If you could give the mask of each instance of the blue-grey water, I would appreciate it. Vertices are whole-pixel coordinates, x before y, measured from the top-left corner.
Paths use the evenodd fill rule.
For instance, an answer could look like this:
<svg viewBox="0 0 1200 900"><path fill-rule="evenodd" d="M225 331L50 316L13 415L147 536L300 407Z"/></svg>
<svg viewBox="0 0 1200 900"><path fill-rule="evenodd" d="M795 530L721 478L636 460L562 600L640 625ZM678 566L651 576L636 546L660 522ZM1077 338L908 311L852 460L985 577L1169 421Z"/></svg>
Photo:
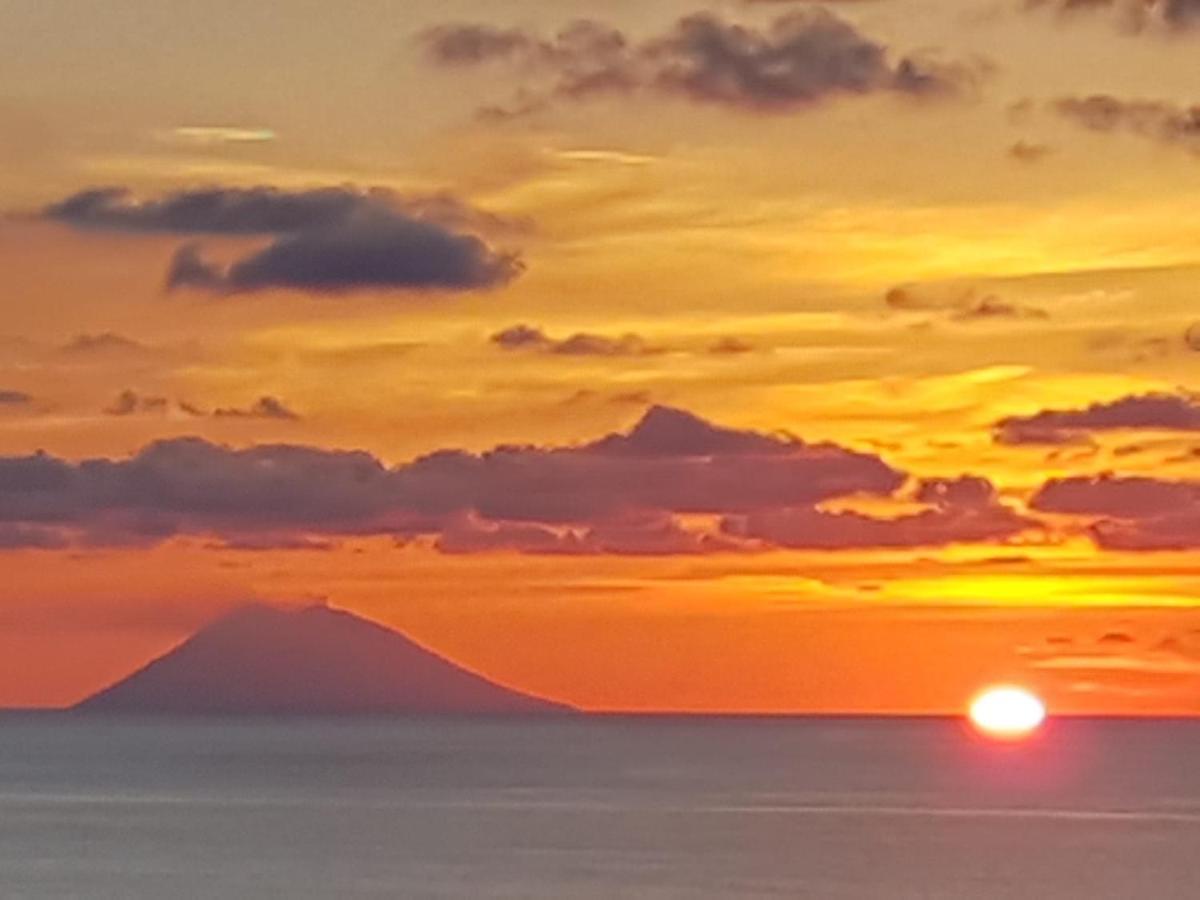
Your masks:
<svg viewBox="0 0 1200 900"><path fill-rule="evenodd" d="M1060 900L1168 900L1200 897L1200 725L1186 722L1056 722L1032 744L1004 747L986 744L950 720L721 720L134 722L16 716L0 718L0 898L17 898L647 898L769 897L882 900Z"/></svg>

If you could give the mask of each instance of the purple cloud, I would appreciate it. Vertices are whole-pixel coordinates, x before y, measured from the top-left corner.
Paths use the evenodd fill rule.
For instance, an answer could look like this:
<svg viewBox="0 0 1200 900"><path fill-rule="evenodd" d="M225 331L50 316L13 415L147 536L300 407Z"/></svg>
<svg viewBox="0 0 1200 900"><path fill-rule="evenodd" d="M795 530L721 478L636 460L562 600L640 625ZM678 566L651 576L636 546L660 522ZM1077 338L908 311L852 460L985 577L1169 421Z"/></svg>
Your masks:
<svg viewBox="0 0 1200 900"><path fill-rule="evenodd" d="M265 541L275 544L359 535L426 536L448 554L500 550L534 553L672 555L788 547L822 548L917 546L1006 539L1032 524L998 501L993 487L983 479L926 480L917 484L913 498L927 509L893 519L824 511L823 502L853 496L894 496L907 477L876 456L828 443L811 443L792 436L721 427L682 410L654 406L631 430L570 447L501 446L480 454L445 449L390 468L370 454L277 444L235 449L192 438L154 442L129 458L67 461L44 454L0 458L0 526L75 543L155 543L177 535L202 536L242 547Z"/></svg>
<svg viewBox="0 0 1200 900"><path fill-rule="evenodd" d="M930 506L926 510L893 518L878 518L854 512L832 512L813 507L761 511L727 519L723 527L728 534L765 541L768 545L800 549L893 548L933 546L1006 540L1034 527L1036 523L1000 503L991 484L984 479L967 477L954 480L934 479L921 482L915 499Z"/></svg>
<svg viewBox="0 0 1200 900"><path fill-rule="evenodd" d="M605 335L580 332L561 339L553 338L540 328L519 324L498 332L491 337L491 342L502 349L514 351L531 351L564 356L583 356L612 357L656 355L665 352L665 348L653 346L639 335L630 333L614 337Z"/></svg>
<svg viewBox="0 0 1200 900"><path fill-rule="evenodd" d="M685 98L693 102L761 113L792 113L834 97L889 93L917 96L958 94L978 82L980 65L939 61L924 53L894 58L886 46L826 9L798 9L781 15L764 29L736 23L705 12L684 16L663 32L639 41L600 21L575 21L550 38L522 30L475 23L438 25L418 36L432 61L443 66L459 67L501 64L513 68L527 80L514 105L491 110L497 116L528 113L558 102L575 102L598 96L650 92Z"/></svg>
<svg viewBox="0 0 1200 900"><path fill-rule="evenodd" d="M1182 550L1200 547L1200 482L1174 481L1141 476L1125 477L1107 474L1102 476L1056 479L1046 483L1031 500L1031 508L1037 511L1084 516L1094 519L1088 530L1098 545L1107 549L1135 551Z"/></svg>
<svg viewBox="0 0 1200 900"><path fill-rule="evenodd" d="M1011 445L1030 444L1068 444L1085 442L1089 433L1125 430L1154 430L1188 432L1200 431L1200 399L1190 394L1150 393L1123 397L1112 401L1095 403L1078 410L1043 410L1032 415L1007 417L995 425L995 435L998 442Z"/></svg>
<svg viewBox="0 0 1200 900"><path fill-rule="evenodd" d="M405 197L384 189L362 190L340 187L287 192L273 187L219 187L175 192L157 198L137 199L125 188L88 189L42 209L43 217L80 229L193 236L268 237L270 242L225 266L209 260L195 241L183 245L177 252L165 279L168 289L186 288L230 294L287 288L317 294L340 294L362 290L463 291L502 287L524 271L518 254L493 248L482 235L508 225L447 195Z"/></svg>

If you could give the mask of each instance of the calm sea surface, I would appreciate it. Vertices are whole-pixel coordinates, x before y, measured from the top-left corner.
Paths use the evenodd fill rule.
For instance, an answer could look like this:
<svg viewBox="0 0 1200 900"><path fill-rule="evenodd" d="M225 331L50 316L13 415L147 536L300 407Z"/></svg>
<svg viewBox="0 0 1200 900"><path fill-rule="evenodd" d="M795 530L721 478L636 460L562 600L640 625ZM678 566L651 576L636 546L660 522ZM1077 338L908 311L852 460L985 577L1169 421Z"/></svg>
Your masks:
<svg viewBox="0 0 1200 900"><path fill-rule="evenodd" d="M1018 747L987 746L953 722L856 720L689 720L301 722L118 722L0 716L0 898L443 898L716 898L733 897L1078 900L1193 900L1200 897L1200 723L1055 722L1036 742Z"/></svg>

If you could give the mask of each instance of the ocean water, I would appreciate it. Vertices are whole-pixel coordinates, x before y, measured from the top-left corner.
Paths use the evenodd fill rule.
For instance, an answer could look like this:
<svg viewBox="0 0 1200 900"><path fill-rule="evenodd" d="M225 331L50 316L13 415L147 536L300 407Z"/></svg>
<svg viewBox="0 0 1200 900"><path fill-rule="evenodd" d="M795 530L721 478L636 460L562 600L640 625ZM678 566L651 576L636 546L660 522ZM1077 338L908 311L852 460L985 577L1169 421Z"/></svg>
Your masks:
<svg viewBox="0 0 1200 900"><path fill-rule="evenodd" d="M14 898L601 898L861 898L865 900L1109 900L1200 899L1200 723L1056 721L1034 742L1015 746L991 745L949 720L707 720L613 719L542 721L205 721L133 722L17 716L0 718L0 898Z"/></svg>

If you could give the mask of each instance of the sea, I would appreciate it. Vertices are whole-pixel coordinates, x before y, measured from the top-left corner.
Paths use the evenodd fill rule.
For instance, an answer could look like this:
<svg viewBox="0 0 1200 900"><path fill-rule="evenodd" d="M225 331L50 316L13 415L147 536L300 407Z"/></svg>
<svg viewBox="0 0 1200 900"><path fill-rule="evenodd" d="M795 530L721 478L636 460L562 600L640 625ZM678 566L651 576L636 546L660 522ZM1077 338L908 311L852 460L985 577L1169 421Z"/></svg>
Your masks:
<svg viewBox="0 0 1200 900"><path fill-rule="evenodd" d="M632 718L352 720L121 720L49 715L0 715L0 898L111 898L115 900L221 898L787 898L882 900L1193 900L1200 897L1200 724L1188 721L1054 720L1030 742L1003 744L985 740L954 719L876 719Z"/></svg>

